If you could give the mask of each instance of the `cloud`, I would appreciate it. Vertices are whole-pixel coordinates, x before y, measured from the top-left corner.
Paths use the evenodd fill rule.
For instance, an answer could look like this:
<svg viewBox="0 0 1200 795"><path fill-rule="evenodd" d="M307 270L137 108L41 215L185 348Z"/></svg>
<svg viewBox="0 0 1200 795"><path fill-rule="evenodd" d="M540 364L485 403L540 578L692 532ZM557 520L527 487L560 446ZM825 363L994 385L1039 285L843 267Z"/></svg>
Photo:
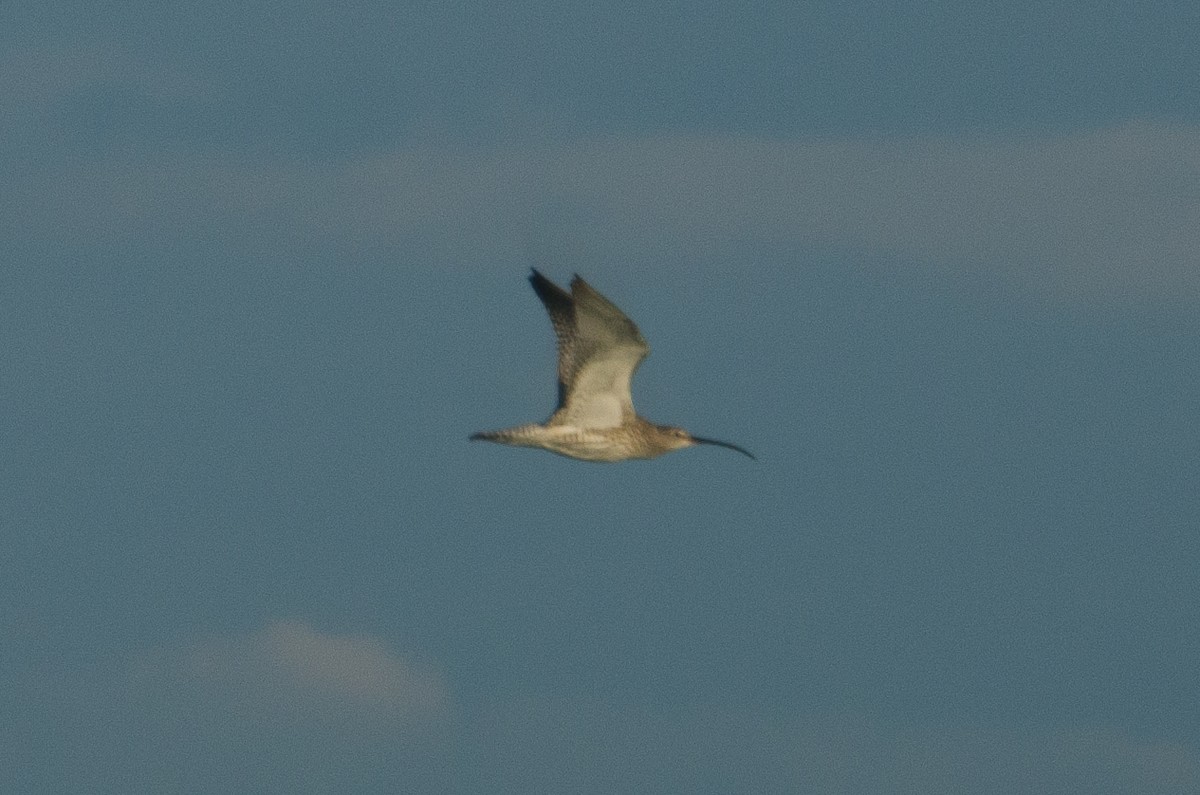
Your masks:
<svg viewBox="0 0 1200 795"><path fill-rule="evenodd" d="M699 244L763 243L851 250L877 257L931 262L947 273L987 271L1008 276L1035 290L1087 297L1128 298L1200 291L1200 270L1193 265L1200 240L1200 128L1134 123L1096 131L989 139L923 139L769 140L729 137L665 137L581 142L508 152L403 151L348 165L311 191L328 208L326 232L399 244L413 238L432 239L454 257L489 259L498 248L520 251L519 234L531 223L564 225L553 234L598 233L604 246L693 249Z"/></svg>
<svg viewBox="0 0 1200 795"><path fill-rule="evenodd" d="M117 41L91 36L63 44L7 47L0 57L0 68L8 78L0 87L0 105L9 115L18 111L41 115L74 101L100 96L105 92L117 92L160 100L214 101L221 95L215 82L159 59L153 59L130 50Z"/></svg>
<svg viewBox="0 0 1200 795"><path fill-rule="evenodd" d="M1200 752L1179 742L1138 738L1116 731L1091 728L1023 729L975 724L948 725L926 724L900 724L849 716L808 725L796 733L793 749L798 780L806 786L822 792L902 792L923 793L958 792L1073 791L1158 794L1195 792L1200 785Z"/></svg>
<svg viewBox="0 0 1200 795"><path fill-rule="evenodd" d="M371 635L325 632L298 621L284 619L247 633L212 636L119 656L65 659L42 666L20 666L2 682L13 695L0 722L0 757L16 791L289 791L446 791L439 783L452 730L451 699L442 675L428 666L417 665Z"/></svg>
<svg viewBox="0 0 1200 795"><path fill-rule="evenodd" d="M440 676L417 667L371 636L325 633L296 621L279 621L251 633L209 638L142 657L131 676L126 668L30 670L14 679L8 750L36 764L17 769L23 791L102 790L121 780L127 789L295 791L619 792L623 791L889 793L1004 795L1015 792L1084 792L1106 795L1190 795L1200 790L1200 750L1191 731L1148 733L1113 726L1053 725L1042 718L1025 725L969 717L956 722L851 712L791 715L780 706L682 704L614 696L477 694L475 701L449 715L449 696Z"/></svg>
<svg viewBox="0 0 1200 795"><path fill-rule="evenodd" d="M253 633L231 637L213 637L192 644L168 656L167 666L174 669L174 676L222 695L241 709L277 716L280 712L300 712L317 720L372 719L413 724L436 722L446 717L450 698L441 675L407 661L371 636L322 633L299 621L276 621Z"/></svg>
<svg viewBox="0 0 1200 795"><path fill-rule="evenodd" d="M525 258L529 234L579 248L620 252L621 259L751 244L840 249L887 261L931 263L947 274L1000 274L1038 292L1114 300L1157 298L1200 292L1200 271L1194 264L1200 233L1200 127L1133 122L1100 130L985 138L764 139L733 136L633 136L596 140L517 142L508 147L414 145L386 153L321 161L254 163L213 156L113 156L57 174L25 174L7 191L13 235L48 233L122 240L205 239L276 253L318 248L400 251L425 261L494 261L499 257Z"/></svg>
<svg viewBox="0 0 1200 795"><path fill-rule="evenodd" d="M1058 733L1048 745L1056 762L1065 772L1092 778L1107 787L1129 792L1179 793L1200 791L1200 752L1180 742L1148 740L1109 730L1090 730Z"/></svg>
<svg viewBox="0 0 1200 795"><path fill-rule="evenodd" d="M852 713L787 718L735 709L702 709L667 713L635 704L609 705L581 699L533 699L497 703L481 711L479 745L490 748L489 777L513 783L514 790L628 791L650 789L697 792L788 791L842 794L883 793L1003 795L1014 792L1081 792L1132 795L1182 795L1200 790L1200 751L1181 742L1088 727L1025 727L976 721L953 723L879 719Z"/></svg>

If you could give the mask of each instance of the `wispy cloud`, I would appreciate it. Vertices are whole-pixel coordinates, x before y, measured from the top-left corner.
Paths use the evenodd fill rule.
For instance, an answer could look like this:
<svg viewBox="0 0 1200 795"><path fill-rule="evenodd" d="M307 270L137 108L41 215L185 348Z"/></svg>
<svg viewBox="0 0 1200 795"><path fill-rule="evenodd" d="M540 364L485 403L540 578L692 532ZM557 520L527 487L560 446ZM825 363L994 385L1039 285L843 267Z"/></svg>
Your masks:
<svg viewBox="0 0 1200 795"><path fill-rule="evenodd" d="M1057 733L1048 745L1055 761L1066 773L1087 776L1118 791L1157 793L1179 793L1200 791L1200 751L1179 742L1139 738L1113 730L1092 729Z"/></svg>
<svg viewBox="0 0 1200 795"><path fill-rule="evenodd" d="M421 232L436 236L451 221L458 247L495 248L528 218L549 217L567 207L574 216L601 219L613 238L648 241L657 238L678 246L745 241L842 248L878 256L931 261L953 270L999 269L1034 288L1098 295L1152 295L1183 288L1200 289L1194 254L1200 242L1200 128L1131 124L1099 131L999 139L919 139L779 140L673 137L578 143L519 153L453 155L435 152L403 152L350 166L324 188L336 196L344 227L362 235L372 227L399 236Z"/></svg>
<svg viewBox="0 0 1200 795"><path fill-rule="evenodd" d="M299 621L275 621L257 632L229 637L212 637L194 643L171 655L176 676L227 695L244 706L258 704L271 713L292 706L319 717L340 718L348 717L379 718L417 724L444 718L450 702L446 684L438 673L413 663L388 648L382 641L367 635L345 635L320 632Z"/></svg>
<svg viewBox="0 0 1200 795"><path fill-rule="evenodd" d="M1200 786L1200 753L1177 742L1134 737L1114 730L1100 730L1091 727L1029 730L974 724L948 725L902 725L853 716L810 725L796 733L794 748L797 775L806 786L825 792L908 792L917 793L1049 791L1072 791L1136 793L1144 795L1193 792Z"/></svg>
<svg viewBox="0 0 1200 795"><path fill-rule="evenodd" d="M1182 743L1087 727L1034 728L975 721L956 723L889 721L856 714L836 714L781 720L736 710L706 710L668 714L632 705L607 706L588 701L534 699L500 704L484 712L485 743L494 749L497 776L517 781L522 789L545 789L550 781L567 790L600 781L597 790L636 789L653 780L665 789L685 791L793 791L837 794L881 793L1006 795L1015 792L1083 792L1131 795L1183 795L1200 789L1200 750Z"/></svg>
<svg viewBox="0 0 1200 795"><path fill-rule="evenodd" d="M376 636L322 631L300 621L282 620L250 632L209 636L114 657L25 669L4 681L15 694L0 725L0 759L21 791L179 790L307 792L354 789L420 791L445 789L434 784L452 725L451 697L442 675L431 666L416 664Z"/></svg>
<svg viewBox="0 0 1200 795"><path fill-rule="evenodd" d="M981 272L1003 274L1035 291L1121 300L1200 292L1200 270L1194 266L1200 238L1200 127L1133 123L1101 130L1001 138L857 139L836 140L674 136L532 143L504 148L422 146L342 161L253 163L183 155L107 158L53 174L30 174L7 191L14 234L59 230L120 240L198 238L275 251L311 250L312 246L397 249L438 261L492 261L504 256L522 257L529 228L559 240L585 234L587 247L695 250L699 242L707 246L748 242L842 249L880 258L930 263L952 273Z"/></svg>
<svg viewBox="0 0 1200 795"><path fill-rule="evenodd" d="M7 78L0 87L0 105L10 113L20 110L30 113L45 113L66 102L97 96L97 92L117 91L158 99L211 101L221 96L217 84L190 70L179 68L158 58L154 59L130 49L118 41L91 36L66 43L35 46L9 46L0 56L0 68Z"/></svg>

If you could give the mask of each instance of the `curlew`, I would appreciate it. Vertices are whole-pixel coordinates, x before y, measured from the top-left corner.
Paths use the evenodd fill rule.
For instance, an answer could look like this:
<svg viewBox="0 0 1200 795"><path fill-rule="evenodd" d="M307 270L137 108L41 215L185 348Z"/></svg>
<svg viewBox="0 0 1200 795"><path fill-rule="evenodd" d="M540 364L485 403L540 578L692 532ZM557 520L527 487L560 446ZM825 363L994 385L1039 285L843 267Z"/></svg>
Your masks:
<svg viewBox="0 0 1200 795"><path fill-rule="evenodd" d="M517 446L541 448L568 457L589 461L612 462L635 458L650 459L674 450L701 444L721 446L754 458L747 450L730 443L693 435L681 428L654 424L637 415L632 405L631 382L635 372L650 350L634 322L577 275L573 277L570 294L533 269L529 281L548 312L557 340L558 407L544 424L531 423L500 430L471 434L470 439Z"/></svg>

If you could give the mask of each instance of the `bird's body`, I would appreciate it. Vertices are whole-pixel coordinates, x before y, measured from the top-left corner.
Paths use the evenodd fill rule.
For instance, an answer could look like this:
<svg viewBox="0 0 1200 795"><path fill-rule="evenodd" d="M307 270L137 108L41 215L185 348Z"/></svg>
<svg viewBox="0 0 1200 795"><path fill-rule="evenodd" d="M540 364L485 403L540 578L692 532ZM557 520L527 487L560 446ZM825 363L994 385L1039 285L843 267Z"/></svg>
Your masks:
<svg viewBox="0 0 1200 795"><path fill-rule="evenodd" d="M753 458L749 452L729 443L693 436L681 428L653 424L636 414L632 406L631 381L638 366L650 351L635 324L576 274L569 294L534 269L529 281L549 313L558 343L559 407L545 424L526 424L502 430L472 434L471 439L545 449L564 456L591 461L612 462L636 458L652 458L670 451L702 443L731 448Z"/></svg>
<svg viewBox="0 0 1200 795"><path fill-rule="evenodd" d="M590 428L567 424L555 424L553 418L544 425L528 424L499 431L476 433L472 438L516 446L537 447L568 457L597 462L613 462L630 459L648 459L691 444L690 438L669 435L669 429L653 425L642 418L635 416L632 422L606 428Z"/></svg>

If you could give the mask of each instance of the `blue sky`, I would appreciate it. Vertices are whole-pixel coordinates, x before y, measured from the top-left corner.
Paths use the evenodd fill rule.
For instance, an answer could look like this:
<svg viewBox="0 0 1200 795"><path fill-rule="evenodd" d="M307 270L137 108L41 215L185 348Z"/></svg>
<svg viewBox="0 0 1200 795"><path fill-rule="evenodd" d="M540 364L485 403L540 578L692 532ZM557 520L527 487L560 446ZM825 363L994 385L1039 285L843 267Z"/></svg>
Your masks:
<svg viewBox="0 0 1200 795"><path fill-rule="evenodd" d="M668 4L607 10L582 3L193 5L12 2L0 9L0 364L0 764L22 792L453 792L1190 793L1200 789L1200 527L1196 508L1200 326L1200 15L1194 3L1009 3L982 10L951 3ZM525 278L531 264L563 283L577 270L637 321L654 350L634 385L641 414L751 448L758 462L710 447L612 467L466 441L469 432L543 419L554 405L552 331Z"/></svg>

